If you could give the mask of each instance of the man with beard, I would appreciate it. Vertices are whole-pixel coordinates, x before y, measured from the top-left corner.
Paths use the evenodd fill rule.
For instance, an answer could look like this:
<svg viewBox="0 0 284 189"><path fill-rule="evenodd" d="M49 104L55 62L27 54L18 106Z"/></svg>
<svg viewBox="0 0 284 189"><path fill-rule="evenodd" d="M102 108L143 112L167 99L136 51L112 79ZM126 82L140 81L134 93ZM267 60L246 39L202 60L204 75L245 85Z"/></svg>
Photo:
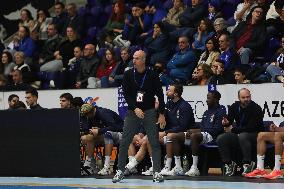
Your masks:
<svg viewBox="0 0 284 189"><path fill-rule="evenodd" d="M219 148L219 152L222 160L224 164L224 176L230 176L234 175L236 166L236 159L232 157L237 157L237 153L240 148L242 153L243 175L247 174L253 170L255 163L251 159L257 155L253 153L253 149L256 149L257 136L259 132L264 130L263 123L263 115L262 108L257 104L251 100L251 95L249 89L243 88L238 91L238 95L239 101L237 101L230 106L228 112L228 116L223 118L222 123L225 133L217 137L217 143Z"/></svg>
<svg viewBox="0 0 284 189"><path fill-rule="evenodd" d="M177 146L173 146L173 136L180 136L184 138L186 131L191 128L195 126L195 121L193 112L192 108L189 103L182 98L183 86L179 84L172 84L168 89L166 94L169 100L166 105L165 116L167 124L164 130L159 132L159 139L160 143L166 146L167 157L165 166L161 172L161 174L166 175L183 175L183 170L181 166L181 156L177 153L172 153L176 151L175 148ZM148 151L151 159L152 167L146 171L141 174L148 175L152 175L153 173L152 149L147 138L142 144L134 159L127 164L126 168L131 171L138 163L142 161L147 151ZM173 156L175 160L175 166L172 170L171 167ZM181 148L178 146L179 150Z"/></svg>

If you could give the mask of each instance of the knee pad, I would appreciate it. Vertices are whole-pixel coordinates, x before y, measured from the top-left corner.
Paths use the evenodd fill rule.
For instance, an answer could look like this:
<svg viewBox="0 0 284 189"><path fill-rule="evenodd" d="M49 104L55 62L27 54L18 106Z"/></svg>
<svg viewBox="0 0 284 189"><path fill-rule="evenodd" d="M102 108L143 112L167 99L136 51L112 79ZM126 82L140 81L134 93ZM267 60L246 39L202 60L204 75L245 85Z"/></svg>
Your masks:
<svg viewBox="0 0 284 189"><path fill-rule="evenodd" d="M170 139L166 136L164 136L164 144L168 143L172 143L172 140Z"/></svg>

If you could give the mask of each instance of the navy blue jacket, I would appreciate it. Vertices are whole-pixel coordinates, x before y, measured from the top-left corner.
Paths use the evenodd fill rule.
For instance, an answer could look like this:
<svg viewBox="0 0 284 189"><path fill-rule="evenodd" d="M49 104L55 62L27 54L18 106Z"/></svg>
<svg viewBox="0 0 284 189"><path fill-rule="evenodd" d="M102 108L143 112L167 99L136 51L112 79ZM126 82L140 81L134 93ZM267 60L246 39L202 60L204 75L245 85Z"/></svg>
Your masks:
<svg viewBox="0 0 284 189"><path fill-rule="evenodd" d="M193 112L192 108L188 102L186 102L182 97L180 100L176 102L170 101L167 102L165 111L166 125L165 132L168 133L173 133L184 132L195 125L195 121Z"/></svg>
<svg viewBox="0 0 284 189"><path fill-rule="evenodd" d="M96 111L95 115L93 119L89 120L88 125L89 123L89 128L95 127L99 127L99 135L103 134L108 131L121 132L122 132L124 122L123 120L118 114L111 110L104 108L100 107L96 107Z"/></svg>
<svg viewBox="0 0 284 189"><path fill-rule="evenodd" d="M253 101L245 108L241 108L240 106L240 102L238 101L234 103L229 107L228 116L228 120L231 126L232 123L233 127L231 131L232 133L236 133L238 134L244 132L259 132L264 130L263 121L263 119L264 115L261 107ZM233 124L234 120L236 124Z"/></svg>
<svg viewBox="0 0 284 189"><path fill-rule="evenodd" d="M226 109L223 105L220 105L210 108L204 112L201 123L200 124L200 130L203 132L208 132L214 139L218 138L216 137L223 132L222 120L223 118L226 114Z"/></svg>

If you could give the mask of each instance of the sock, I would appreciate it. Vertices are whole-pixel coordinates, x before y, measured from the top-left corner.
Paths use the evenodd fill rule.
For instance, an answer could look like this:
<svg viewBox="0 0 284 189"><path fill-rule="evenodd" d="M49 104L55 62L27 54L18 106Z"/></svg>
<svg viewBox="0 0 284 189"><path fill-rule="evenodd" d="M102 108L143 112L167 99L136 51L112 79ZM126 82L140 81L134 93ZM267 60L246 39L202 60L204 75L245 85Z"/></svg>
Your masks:
<svg viewBox="0 0 284 189"><path fill-rule="evenodd" d="M130 171L132 169L137 165L138 165L139 162L138 162L134 156L131 157L134 157L130 159L132 160L129 159L129 163L126 165L126 169L127 167Z"/></svg>
<svg viewBox="0 0 284 189"><path fill-rule="evenodd" d="M105 160L104 165L105 168L109 168L110 166L110 156L105 156Z"/></svg>
<svg viewBox="0 0 284 189"><path fill-rule="evenodd" d="M181 161L180 156L174 156L175 160L175 166L179 168L181 168Z"/></svg>
<svg viewBox="0 0 284 189"><path fill-rule="evenodd" d="M275 163L274 170L280 170L281 164L281 155L275 155Z"/></svg>
<svg viewBox="0 0 284 189"><path fill-rule="evenodd" d="M129 161L129 162L133 161L134 158L135 160L135 156L130 156L128 157Z"/></svg>
<svg viewBox="0 0 284 189"><path fill-rule="evenodd" d="M166 168L171 169L172 158L167 158L165 167L168 167Z"/></svg>
<svg viewBox="0 0 284 189"><path fill-rule="evenodd" d="M192 155L193 161L192 167L197 168L198 164L198 156L196 156Z"/></svg>
<svg viewBox="0 0 284 189"><path fill-rule="evenodd" d="M262 170L264 170L264 163L265 155L257 155L257 169Z"/></svg>

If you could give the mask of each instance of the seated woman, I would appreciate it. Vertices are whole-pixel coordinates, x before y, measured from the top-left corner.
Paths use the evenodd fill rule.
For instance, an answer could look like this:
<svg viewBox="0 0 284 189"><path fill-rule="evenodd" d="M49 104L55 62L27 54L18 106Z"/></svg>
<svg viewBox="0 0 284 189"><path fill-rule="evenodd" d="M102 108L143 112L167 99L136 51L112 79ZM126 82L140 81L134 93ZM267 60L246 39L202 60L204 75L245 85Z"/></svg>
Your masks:
<svg viewBox="0 0 284 189"><path fill-rule="evenodd" d="M125 5L123 1L121 0L117 1L116 0L112 7L112 11L109 19L106 25L103 29L101 34L98 36L99 46L102 47L106 46L106 43L112 44L112 42L115 37L123 32L124 22L127 17L127 15L125 9Z"/></svg>
<svg viewBox="0 0 284 189"><path fill-rule="evenodd" d="M206 64L200 64L197 66L196 73L194 80L188 85L200 85L200 86L204 85L208 85L210 81L210 78L212 75L213 74L210 66Z"/></svg>
<svg viewBox="0 0 284 189"><path fill-rule="evenodd" d="M98 88L103 87L105 86L105 82L108 82L109 79L111 80L113 79L108 78L117 64L117 61L114 50L112 49L107 49L100 65L97 71L96 76L97 77L89 77L88 80L88 84L87 88Z"/></svg>
<svg viewBox="0 0 284 189"><path fill-rule="evenodd" d="M133 67L133 63L131 58L130 56L131 54L129 49L127 48L122 48L120 51L120 60L115 67L108 78L103 77L105 78L101 81L101 87L104 88L113 87L117 87L121 85L123 77L124 72L132 68Z"/></svg>
<svg viewBox="0 0 284 189"><path fill-rule="evenodd" d="M214 37L218 40L221 35L225 33L229 34L227 33L229 33L227 30L228 25L227 24L226 20L222 18L217 18L214 22Z"/></svg>
<svg viewBox="0 0 284 189"><path fill-rule="evenodd" d="M205 42L205 48L206 48L204 52L202 53L198 62L198 64L204 63L209 65L211 66L214 61L219 58L220 53L219 50L219 45L217 40L213 37L210 38L208 38Z"/></svg>
<svg viewBox="0 0 284 189"><path fill-rule="evenodd" d="M5 50L2 54L1 58L0 67L0 72L1 76L3 74L7 80L9 77L11 72L16 65L13 61L13 58L10 52L6 51Z"/></svg>
<svg viewBox="0 0 284 189"><path fill-rule="evenodd" d="M206 18L201 20L199 26L198 25L198 30L194 35L194 40L192 44L192 48L193 48L197 56L198 57L199 57L201 53L205 50L205 41L212 36L213 36L213 26L210 20Z"/></svg>

